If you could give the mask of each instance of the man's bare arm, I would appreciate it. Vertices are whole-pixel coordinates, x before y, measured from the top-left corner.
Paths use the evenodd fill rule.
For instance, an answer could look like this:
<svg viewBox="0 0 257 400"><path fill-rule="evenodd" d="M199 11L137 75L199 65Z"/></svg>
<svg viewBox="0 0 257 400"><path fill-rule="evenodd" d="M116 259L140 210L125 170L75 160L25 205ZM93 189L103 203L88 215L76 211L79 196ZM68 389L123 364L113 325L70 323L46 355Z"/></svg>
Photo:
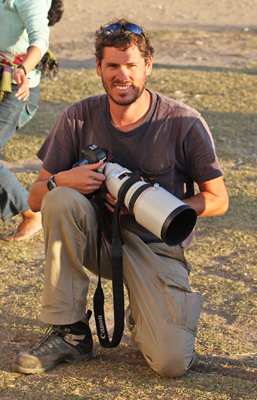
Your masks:
<svg viewBox="0 0 257 400"><path fill-rule="evenodd" d="M102 174L95 171L102 165L103 161L101 160L99 163L77 167L73 169L66 171L59 172L55 177L55 181L58 187L60 186L69 187L74 189L84 194L89 194L100 188L101 184L105 180L105 176ZM42 168L39 174L37 179L31 188L28 200L28 204L33 212L40 211L42 202L44 195L48 192L47 183L48 179L53 175L43 168Z"/></svg>
<svg viewBox="0 0 257 400"><path fill-rule="evenodd" d="M227 211L229 204L229 200L226 188L224 182L223 177L221 177L202 183L197 183L201 192L192 197L183 201L194 209L199 217L214 216L222 215Z"/></svg>

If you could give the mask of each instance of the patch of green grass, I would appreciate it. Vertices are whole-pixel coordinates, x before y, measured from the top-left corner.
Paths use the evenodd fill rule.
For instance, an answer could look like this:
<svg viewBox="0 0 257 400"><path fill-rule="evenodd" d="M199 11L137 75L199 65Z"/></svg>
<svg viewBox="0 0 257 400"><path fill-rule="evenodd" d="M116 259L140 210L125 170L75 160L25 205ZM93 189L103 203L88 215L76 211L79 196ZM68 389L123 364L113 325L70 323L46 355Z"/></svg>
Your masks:
<svg viewBox="0 0 257 400"><path fill-rule="evenodd" d="M102 349L95 338L95 359L85 363L63 364L48 373L37 376L18 375L11 372L11 359L17 353L36 343L43 334L46 326L38 321L43 285L44 261L43 234L26 243L12 244L1 243L0 290L0 338L1 357L0 362L0 397L7 399L117 399L123 400L132 399L256 399L257 387L256 381L257 371L256 347L257 329L257 268L256 264L257 248L256 208L257 192L257 147L256 138L257 114L256 75L241 71L178 69L156 68L149 79L148 88L186 103L200 111L213 132L217 152L224 171L224 177L230 198L230 208L224 216L198 219L196 236L192 246L186 253L187 260L193 265L190 280L193 289L201 292L204 302L196 344L198 357L191 371L181 378L173 380L164 379L155 374L147 365L139 351L130 346L126 340L115 350ZM93 70L61 71L58 80L43 80L41 87L41 101L39 109L33 120L5 146L4 156L8 160L33 158L61 111L70 104L82 98L103 92L101 81ZM112 291L110 282L102 281L106 298L106 310L112 311ZM28 190L37 174L19 173L15 175ZM18 225L18 216L6 224L0 223L0 234ZM89 294L89 307L92 308L92 299L97 279L90 275L92 282Z"/></svg>
<svg viewBox="0 0 257 400"><path fill-rule="evenodd" d="M257 40L257 36L256 31L252 30L247 31L241 30L220 30L211 32L201 31L194 29L187 29L179 31L175 31L167 29L165 30L148 30L148 32L152 40L152 41L159 40L166 40L172 43L173 41L176 42L179 40L186 40L190 39L193 43L195 39L203 38L208 43L218 42L222 42L223 44L227 42L233 45L236 42L242 46L245 45L251 48L256 48Z"/></svg>
<svg viewBox="0 0 257 400"><path fill-rule="evenodd" d="M257 107L256 76L238 72L216 71L209 70L205 71L155 68L148 82L148 88L167 96L183 102L199 110L205 118L211 128L217 147L219 157L233 163L246 160L254 163L257 158L256 141L256 111ZM101 80L96 74L94 70L76 70L71 73L62 69L58 80L43 80L41 86L41 100L39 109L31 122L19 131L4 147L3 157L7 160L17 160L34 158L37 151L47 135L53 124L60 114L62 110L70 104L83 98L97 94L103 93Z"/></svg>

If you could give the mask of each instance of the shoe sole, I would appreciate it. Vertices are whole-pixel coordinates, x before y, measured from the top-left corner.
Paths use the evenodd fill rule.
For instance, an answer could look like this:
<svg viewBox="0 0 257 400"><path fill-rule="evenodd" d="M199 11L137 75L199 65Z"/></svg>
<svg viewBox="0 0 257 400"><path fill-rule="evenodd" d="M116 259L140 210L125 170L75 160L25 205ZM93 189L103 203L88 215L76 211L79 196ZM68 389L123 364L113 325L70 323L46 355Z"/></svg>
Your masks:
<svg viewBox="0 0 257 400"><path fill-rule="evenodd" d="M60 358L51 364L43 368L34 369L24 368L18 365L14 364L13 367L13 371L16 372L26 374L37 374L41 373L46 372L56 367L59 363L64 362L83 361L90 360L93 356L93 352L91 352L84 355L74 356L67 356Z"/></svg>

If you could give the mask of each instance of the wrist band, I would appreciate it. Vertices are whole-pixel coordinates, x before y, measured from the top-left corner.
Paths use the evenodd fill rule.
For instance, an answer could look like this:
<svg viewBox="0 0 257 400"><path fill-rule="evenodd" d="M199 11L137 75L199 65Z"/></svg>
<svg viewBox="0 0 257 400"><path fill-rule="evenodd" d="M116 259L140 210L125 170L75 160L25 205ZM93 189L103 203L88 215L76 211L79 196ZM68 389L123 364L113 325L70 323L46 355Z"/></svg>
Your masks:
<svg viewBox="0 0 257 400"><path fill-rule="evenodd" d="M25 74L26 75L27 75L26 70L24 66L25 65L20 64L16 67L19 68L23 69L23 70Z"/></svg>

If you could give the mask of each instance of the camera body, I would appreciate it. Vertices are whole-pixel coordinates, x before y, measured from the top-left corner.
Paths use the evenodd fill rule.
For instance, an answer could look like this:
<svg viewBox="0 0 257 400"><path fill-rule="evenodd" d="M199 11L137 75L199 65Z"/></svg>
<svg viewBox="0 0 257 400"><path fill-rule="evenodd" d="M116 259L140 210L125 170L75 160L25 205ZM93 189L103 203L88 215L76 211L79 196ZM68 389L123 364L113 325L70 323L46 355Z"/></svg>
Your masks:
<svg viewBox="0 0 257 400"><path fill-rule="evenodd" d="M83 159L76 163L74 167L96 163L103 159L103 164L97 171L105 175L105 180L104 184L105 190L118 200L123 199L123 203L134 217L138 223L165 242L167 245L172 246L182 243L189 235L192 231L195 225L197 217L195 210L174 196L166 190L157 184L153 185L141 180L139 174L134 174L129 170L117 164L110 161L110 154L107 149L103 149L93 144L82 150Z"/></svg>
<svg viewBox="0 0 257 400"><path fill-rule="evenodd" d="M81 155L84 158L73 165L73 168L79 166L97 163L102 160L107 162L108 151L107 149L103 149L93 144L87 147L81 151Z"/></svg>

